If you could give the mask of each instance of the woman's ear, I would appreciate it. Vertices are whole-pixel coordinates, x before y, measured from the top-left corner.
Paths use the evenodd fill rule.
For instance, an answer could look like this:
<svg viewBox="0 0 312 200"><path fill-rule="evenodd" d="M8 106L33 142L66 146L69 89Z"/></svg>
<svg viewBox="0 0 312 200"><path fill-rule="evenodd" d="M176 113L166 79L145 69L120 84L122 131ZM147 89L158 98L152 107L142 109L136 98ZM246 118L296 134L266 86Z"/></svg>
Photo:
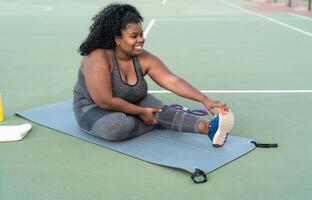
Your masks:
<svg viewBox="0 0 312 200"><path fill-rule="evenodd" d="M116 46L120 46L121 42L121 40L122 36L115 36L115 42Z"/></svg>

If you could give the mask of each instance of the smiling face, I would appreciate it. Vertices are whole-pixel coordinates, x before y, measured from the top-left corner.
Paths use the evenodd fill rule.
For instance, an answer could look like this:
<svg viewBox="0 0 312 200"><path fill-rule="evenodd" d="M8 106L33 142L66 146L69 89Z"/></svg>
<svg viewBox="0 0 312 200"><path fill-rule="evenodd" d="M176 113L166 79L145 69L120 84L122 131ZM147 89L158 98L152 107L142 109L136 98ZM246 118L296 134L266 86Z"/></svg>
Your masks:
<svg viewBox="0 0 312 200"><path fill-rule="evenodd" d="M144 40L143 31L140 23L129 23L126 27L126 28L122 30L122 35L120 36L116 36L115 40L116 44L117 49L118 48L126 54L130 56L138 55L138 54L142 53L143 49Z"/></svg>

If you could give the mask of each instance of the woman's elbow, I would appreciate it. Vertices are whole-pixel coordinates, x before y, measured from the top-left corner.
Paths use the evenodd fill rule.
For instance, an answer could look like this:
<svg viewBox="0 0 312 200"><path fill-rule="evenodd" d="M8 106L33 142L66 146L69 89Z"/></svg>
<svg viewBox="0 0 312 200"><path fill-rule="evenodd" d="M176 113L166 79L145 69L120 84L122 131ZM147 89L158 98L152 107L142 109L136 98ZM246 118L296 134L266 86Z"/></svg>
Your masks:
<svg viewBox="0 0 312 200"><path fill-rule="evenodd" d="M112 109L113 105L113 103L111 99L107 99L103 100L99 100L95 101L96 105L101 108L106 109Z"/></svg>
<svg viewBox="0 0 312 200"><path fill-rule="evenodd" d="M166 89L170 91L174 90L179 82L179 80L181 80L179 77L175 76L174 76L166 80L165 86L166 84L165 89Z"/></svg>

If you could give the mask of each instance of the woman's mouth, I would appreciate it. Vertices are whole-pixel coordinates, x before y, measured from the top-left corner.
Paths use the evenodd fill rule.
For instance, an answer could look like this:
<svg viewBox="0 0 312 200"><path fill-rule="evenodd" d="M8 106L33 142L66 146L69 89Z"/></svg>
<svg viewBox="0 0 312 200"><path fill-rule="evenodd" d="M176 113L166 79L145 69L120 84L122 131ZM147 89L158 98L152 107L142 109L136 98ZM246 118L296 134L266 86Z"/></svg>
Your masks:
<svg viewBox="0 0 312 200"><path fill-rule="evenodd" d="M135 48L137 50L142 50L143 49L143 45L135 45L134 49Z"/></svg>

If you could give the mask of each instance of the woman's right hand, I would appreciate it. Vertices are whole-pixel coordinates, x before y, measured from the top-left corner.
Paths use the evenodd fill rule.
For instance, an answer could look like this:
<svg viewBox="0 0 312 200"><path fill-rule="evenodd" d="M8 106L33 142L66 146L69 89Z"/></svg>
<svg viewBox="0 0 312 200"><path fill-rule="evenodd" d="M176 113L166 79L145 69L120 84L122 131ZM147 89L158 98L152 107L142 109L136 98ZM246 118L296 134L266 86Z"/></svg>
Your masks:
<svg viewBox="0 0 312 200"><path fill-rule="evenodd" d="M203 103L205 106L214 117L216 115L216 111L215 113L214 108L218 108L218 112L223 115L227 113L228 111L229 113L229 108L226 104L221 102L222 101L216 101L208 99L208 100Z"/></svg>
<svg viewBox="0 0 312 200"><path fill-rule="evenodd" d="M145 124L150 125L157 125L158 122L157 121L154 117L154 114L162 111L160 110L162 109L150 108L144 108L142 112L139 116Z"/></svg>

